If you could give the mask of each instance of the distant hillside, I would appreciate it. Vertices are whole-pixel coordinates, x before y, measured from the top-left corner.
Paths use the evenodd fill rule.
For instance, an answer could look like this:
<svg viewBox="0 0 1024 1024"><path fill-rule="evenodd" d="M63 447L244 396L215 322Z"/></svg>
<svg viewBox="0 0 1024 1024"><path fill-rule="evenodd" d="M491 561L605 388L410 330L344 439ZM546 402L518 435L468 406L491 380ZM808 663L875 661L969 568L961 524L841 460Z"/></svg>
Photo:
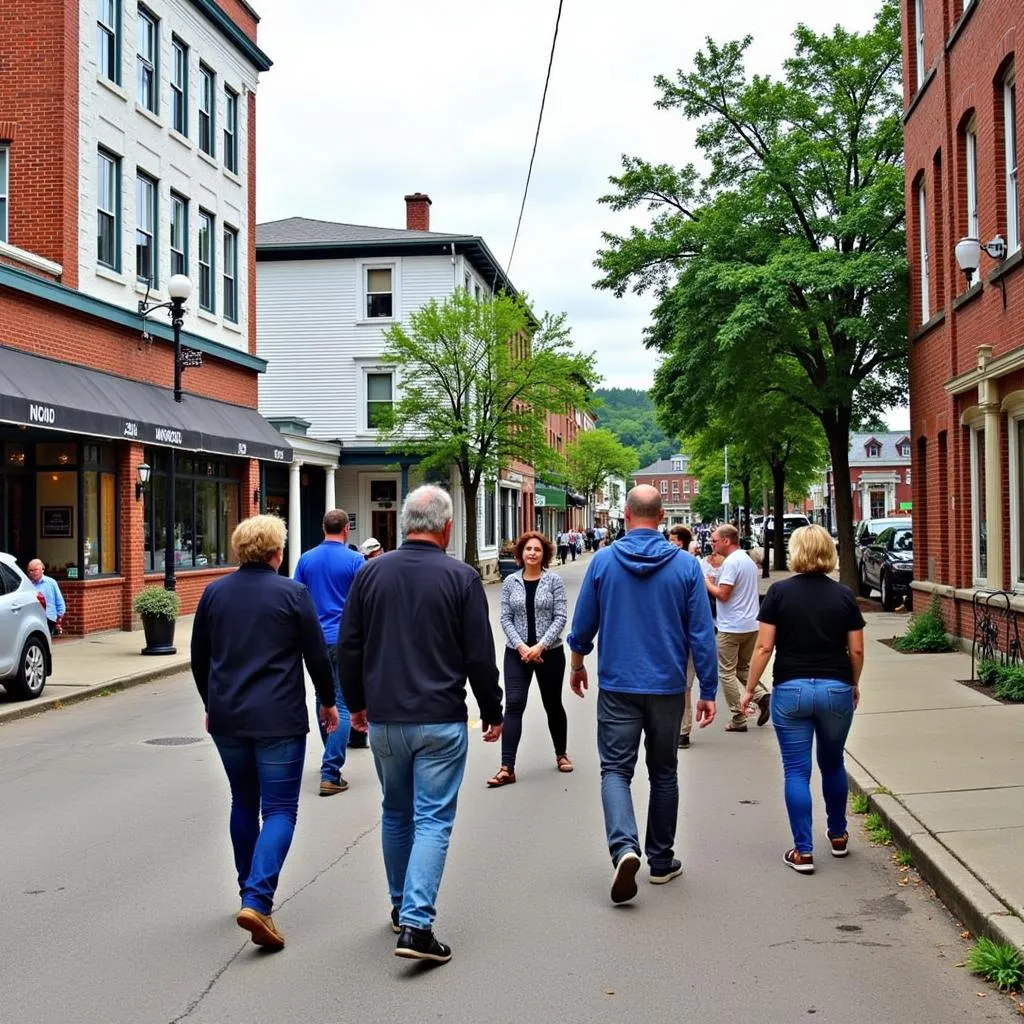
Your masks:
<svg viewBox="0 0 1024 1024"><path fill-rule="evenodd" d="M646 466L659 459L668 458L679 451L678 440L666 437L657 425L653 404L645 391L629 388L602 388L594 392L600 401L597 407L598 426L612 431L623 444L634 449L637 453L640 467Z"/></svg>

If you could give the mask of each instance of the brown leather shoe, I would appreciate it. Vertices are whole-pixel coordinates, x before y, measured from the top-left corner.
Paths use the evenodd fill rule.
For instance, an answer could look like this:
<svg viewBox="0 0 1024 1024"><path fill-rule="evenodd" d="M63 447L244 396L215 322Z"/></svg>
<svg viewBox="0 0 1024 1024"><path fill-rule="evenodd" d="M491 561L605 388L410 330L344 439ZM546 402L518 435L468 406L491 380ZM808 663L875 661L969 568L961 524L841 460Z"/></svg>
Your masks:
<svg viewBox="0 0 1024 1024"><path fill-rule="evenodd" d="M251 908L242 908L235 919L239 927L250 932L254 944L273 950L284 949L285 941L283 934L278 931L270 915L265 915Z"/></svg>
<svg viewBox="0 0 1024 1024"><path fill-rule="evenodd" d="M762 727L768 722L771 713L770 706L770 693L767 693L757 701L759 709L756 723L758 727Z"/></svg>
<svg viewBox="0 0 1024 1024"><path fill-rule="evenodd" d="M349 783L343 777L339 777L338 783L328 780L322 780L320 784L319 791L319 796L329 796L344 792L349 788Z"/></svg>

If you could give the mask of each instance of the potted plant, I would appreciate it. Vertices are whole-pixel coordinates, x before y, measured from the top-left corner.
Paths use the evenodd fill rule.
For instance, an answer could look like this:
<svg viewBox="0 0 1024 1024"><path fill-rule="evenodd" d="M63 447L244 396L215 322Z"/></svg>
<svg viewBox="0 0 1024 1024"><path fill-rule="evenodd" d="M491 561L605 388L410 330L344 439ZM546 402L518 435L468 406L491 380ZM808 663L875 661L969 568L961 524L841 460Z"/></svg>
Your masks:
<svg viewBox="0 0 1024 1024"><path fill-rule="evenodd" d="M180 600L176 592L167 590L159 586L149 586L140 591L133 600L133 609L142 619L146 642L146 646L141 653L145 655L169 655L177 653L174 643L175 622L180 610Z"/></svg>
<svg viewBox="0 0 1024 1024"><path fill-rule="evenodd" d="M507 541L500 546L498 564L500 578L503 580L518 570L519 567L514 556L514 543Z"/></svg>

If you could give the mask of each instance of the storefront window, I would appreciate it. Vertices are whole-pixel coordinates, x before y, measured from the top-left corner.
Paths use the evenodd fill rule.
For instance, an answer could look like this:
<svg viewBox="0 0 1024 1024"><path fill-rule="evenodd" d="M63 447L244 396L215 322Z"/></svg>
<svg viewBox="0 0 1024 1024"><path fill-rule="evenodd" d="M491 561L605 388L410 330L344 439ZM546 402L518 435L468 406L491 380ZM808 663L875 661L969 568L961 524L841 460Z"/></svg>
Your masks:
<svg viewBox="0 0 1024 1024"><path fill-rule="evenodd" d="M76 529L78 502L76 472L57 472L46 470L36 472L36 506L38 518L38 539L36 557L42 559L51 575L68 579L79 579L78 552L78 533Z"/></svg>
<svg viewBox="0 0 1024 1024"><path fill-rule="evenodd" d="M230 550L230 535L239 520L241 465L229 461L177 456L175 468L175 499L174 544L176 570L233 564L234 558ZM154 469L146 499L150 503L145 511L144 539L145 563L147 571L162 571L165 567L165 503L168 463L168 451L146 450L145 459Z"/></svg>
<svg viewBox="0 0 1024 1024"><path fill-rule="evenodd" d="M986 477L985 468L985 432L983 427L970 429L970 456L972 500L972 535L973 575L976 583L983 583L987 577Z"/></svg>

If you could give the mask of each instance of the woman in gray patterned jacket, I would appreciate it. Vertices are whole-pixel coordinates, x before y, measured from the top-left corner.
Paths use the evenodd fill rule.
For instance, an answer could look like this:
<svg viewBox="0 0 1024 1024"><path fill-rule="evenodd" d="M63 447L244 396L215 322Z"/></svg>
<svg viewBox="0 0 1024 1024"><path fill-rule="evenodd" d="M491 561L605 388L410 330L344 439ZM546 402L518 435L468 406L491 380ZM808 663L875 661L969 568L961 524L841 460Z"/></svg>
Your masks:
<svg viewBox="0 0 1024 1024"><path fill-rule="evenodd" d="M501 623L506 639L503 674L506 704L502 738L502 763L497 773L487 781L488 787L495 788L516 782L515 763L531 679L536 674L559 771L571 772L574 766L566 753L567 720L561 697L565 668L565 658L561 635L567 620L567 601L564 583L560 577L547 569L554 554L553 544L540 532L528 531L521 535L515 545L515 558L522 568L503 581L501 603Z"/></svg>

